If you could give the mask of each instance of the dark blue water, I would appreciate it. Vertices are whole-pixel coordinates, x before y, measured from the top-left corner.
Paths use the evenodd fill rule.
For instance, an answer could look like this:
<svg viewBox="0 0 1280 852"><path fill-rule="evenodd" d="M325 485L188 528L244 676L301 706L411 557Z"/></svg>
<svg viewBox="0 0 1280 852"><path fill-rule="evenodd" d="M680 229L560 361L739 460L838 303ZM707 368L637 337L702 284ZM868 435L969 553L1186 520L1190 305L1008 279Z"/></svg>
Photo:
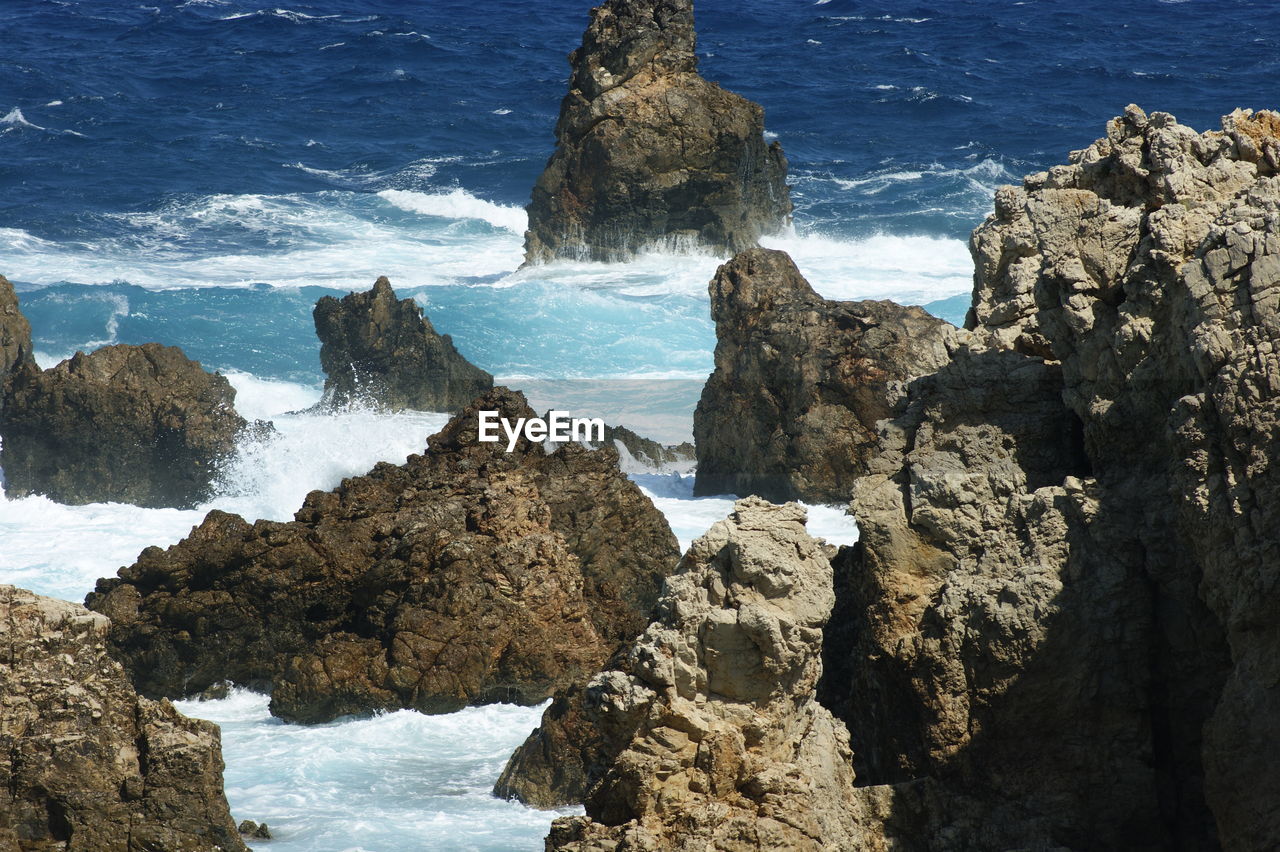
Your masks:
<svg viewBox="0 0 1280 852"><path fill-rule="evenodd" d="M308 307L320 293L367 287L378 273L419 297L473 359L501 373L567 375L674 371L694 376L709 369L713 339L701 292L713 265L582 270L510 278L519 261L520 208L553 145L552 128L567 79L567 58L587 20L588 2L290 2L279 8L251 0L192 0L151 5L103 0L0 0L0 115L0 270L19 283L42 351L57 355L106 341L179 343L211 365L312 382L317 374ZM993 187L1057 162L1100 135L1105 122L1132 101L1205 129L1235 106L1273 107L1280 64L1274 3L1251 0L888 3L856 0L704 0L697 5L704 75L761 103L791 162L798 233L810 242L789 244L816 285L831 295L886 295L921 303L964 293L969 275L961 240L987 214ZM936 310L956 320L965 299L952 299Z"/></svg>

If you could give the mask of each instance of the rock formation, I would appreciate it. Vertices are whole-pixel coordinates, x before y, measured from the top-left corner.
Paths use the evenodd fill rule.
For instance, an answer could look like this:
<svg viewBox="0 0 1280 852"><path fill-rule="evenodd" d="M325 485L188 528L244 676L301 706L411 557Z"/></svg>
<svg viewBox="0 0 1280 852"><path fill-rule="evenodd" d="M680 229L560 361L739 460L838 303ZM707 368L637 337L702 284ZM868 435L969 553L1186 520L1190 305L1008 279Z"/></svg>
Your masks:
<svg viewBox="0 0 1280 852"><path fill-rule="evenodd" d="M4 276L0 275L0 386L3 385L4 378L12 372L27 365L35 365L32 353L31 332L29 323L20 311L18 299L13 286ZM0 407L4 404L0 393Z"/></svg>
<svg viewBox="0 0 1280 852"><path fill-rule="evenodd" d="M0 429L7 494L12 497L40 493L63 503L124 502L153 507L189 507L206 500L220 461L232 452L246 422L234 410L235 391L221 374L209 374L177 348L152 344L107 346L88 355L81 353L44 372L29 362L10 375L6 383Z"/></svg>
<svg viewBox="0 0 1280 852"><path fill-rule="evenodd" d="M183 717L166 701L155 702L137 696L120 666L109 658L106 647L107 619L84 608L0 584L0 640L6 652L0 670L0 849L29 851L80 850L99 852L145 852L162 849L177 852L245 852L223 794L219 730L213 723Z"/></svg>
<svg viewBox="0 0 1280 852"><path fill-rule="evenodd" d="M606 670L587 685L587 714L613 752L586 798L587 816L556 819L547 842L548 850L605 850L624 849L719 850L772 849L815 850L856 848L858 809L854 800L847 731L813 697L821 669L822 628L832 607L831 567L821 546L804 532L805 510L750 498L737 504L732 515L694 543L665 587L651 626L631 645L628 672Z"/></svg>
<svg viewBox="0 0 1280 852"><path fill-rule="evenodd" d="M568 445L551 454L524 439L508 454L503 444L477 442L477 410L488 409L510 418L534 416L520 394L497 387L455 418L402 466L381 463L366 475L347 479L334 492L311 492L291 523L246 520L214 511L188 538L167 550L149 548L117 578L100 582L88 605L113 618L112 641L142 694L170 696L193 694L225 679L253 687L273 687L272 712L287 719L310 722L404 706L435 713L493 701L535 703L595 672L617 647L643 629L662 582L678 558L677 543L661 514L618 469L616 452Z"/></svg>
<svg viewBox="0 0 1280 852"><path fill-rule="evenodd" d="M789 221L791 205L785 180L787 165L778 142L765 144L762 109L698 76L692 0L608 0L594 9L581 46L569 56L573 76L556 125L557 148L533 189L525 247L526 263L539 263L559 258L620 261L646 249L666 247L697 248L727 254L753 246L761 235L777 231Z"/></svg>
<svg viewBox="0 0 1280 852"><path fill-rule="evenodd" d="M836 560L839 601L825 651L829 669L819 694L850 724L863 804L879 802L880 826L863 840L897 848L1269 849L1280 834L1280 621L1280 479L1275 461L1280 434L1280 115L1239 111L1223 119L1223 130L1197 134L1166 115L1129 108L1099 140L1062 165L998 192L995 211L971 239L977 270L969 336L950 364L911 385L905 409L883 425L870 472L854 484L852 509L862 530L859 545Z"/></svg>
<svg viewBox="0 0 1280 852"><path fill-rule="evenodd" d="M336 407L358 403L395 410L459 411L493 386L493 376L470 363L456 350L449 335L439 335L413 299L398 300L387 278L379 277L370 292L349 294L341 299L326 295L317 302L313 314L316 330L322 344L320 360L326 374L325 403Z"/></svg>
<svg viewBox="0 0 1280 852"><path fill-rule="evenodd" d="M720 267L710 285L712 317L716 324L715 370L705 386L693 420L698 463L695 495L754 494L773 500L799 499L814 502L846 502L854 480L865 471L876 446L875 423L891 414L909 380L942 367L955 344L953 327L916 307L903 307L887 301L835 302L818 296L784 252L751 248Z"/></svg>

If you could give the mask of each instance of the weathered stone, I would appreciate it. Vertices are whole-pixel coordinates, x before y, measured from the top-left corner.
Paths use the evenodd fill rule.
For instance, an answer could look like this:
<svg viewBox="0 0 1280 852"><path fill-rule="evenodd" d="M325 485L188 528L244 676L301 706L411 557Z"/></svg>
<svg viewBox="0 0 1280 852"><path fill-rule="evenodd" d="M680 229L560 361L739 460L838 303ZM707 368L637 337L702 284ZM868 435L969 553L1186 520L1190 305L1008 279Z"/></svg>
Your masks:
<svg viewBox="0 0 1280 852"><path fill-rule="evenodd" d="M245 422L234 410L235 391L221 374L207 372L176 348L152 344L107 346L88 355L81 353L44 372L29 362L7 378L0 429L7 494L11 497L39 493L63 503L124 502L153 507L190 507L207 499L220 463L232 453Z"/></svg>
<svg viewBox="0 0 1280 852"><path fill-rule="evenodd" d="M0 275L0 387L10 373L27 365L34 365L30 325L20 310L17 295L12 285L4 276ZM3 406L3 394L0 394L0 406Z"/></svg>
<svg viewBox="0 0 1280 852"><path fill-rule="evenodd" d="M101 581L88 605L113 617L112 642L143 694L171 696L195 693L223 680L256 687L273 686L272 712L292 720L315 722L346 714L406 707L437 713L494 701L536 703L595 672L617 647L643 629L662 582L679 557L675 539L659 511L619 470L613 449L590 452L571 444L551 453L522 438L511 454L501 444L477 442L477 410L496 410L510 419L534 416L521 395L498 387L458 415L402 466L381 463L364 476L350 478L332 492L312 492L291 523L247 522L235 515L213 511L188 538L165 551L151 547L115 579Z"/></svg>
<svg viewBox="0 0 1280 852"><path fill-rule="evenodd" d="M698 464L695 494L755 494L774 500L799 499L815 502L844 502L876 451L875 423L891 414L909 380L945 365L956 344L956 329L918 308L877 301L843 302L825 300L816 293L784 252L751 248L720 267L710 285L712 317L716 324L715 370L705 386L693 420Z"/></svg>
<svg viewBox="0 0 1280 852"><path fill-rule="evenodd" d="M46 598L6 585L0 585L0 646L6 650L0 670L0 848L30 852L149 852L161 849L176 852L244 852L223 793L219 729L214 724L181 716L167 701L154 702L137 696L120 666L106 653L107 619L77 605Z"/></svg>
<svg viewBox="0 0 1280 852"><path fill-rule="evenodd" d="M669 849L681 850L856 849L859 812L854 798L847 731L813 697L820 673L822 630L833 603L830 565L821 546L804 532L805 510L750 498L736 504L734 513L693 544L675 575L668 579L650 626L627 652L628 673L614 669L600 674L586 687L586 713L610 751L601 774L588 780L587 816L557 819L546 843L549 850Z"/></svg>
<svg viewBox="0 0 1280 852"><path fill-rule="evenodd" d="M341 299L329 296L319 299L312 315L321 344L321 365L326 374L324 405L336 406L360 404L396 410L458 411L494 386L492 375L471 364L456 350L449 335L439 335L413 299L398 300L387 278L379 277L370 292L349 294Z"/></svg>
<svg viewBox="0 0 1280 852"><path fill-rule="evenodd" d="M697 75L692 0L608 0L594 9L581 46L569 56L573 72L556 127L557 148L533 189L525 247L526 264L562 258L616 261L651 248L699 248L727 254L754 245L761 235L777 231L789 221L791 205L785 180L787 165L778 142L766 144L763 134L763 112L759 106L727 91Z"/></svg>

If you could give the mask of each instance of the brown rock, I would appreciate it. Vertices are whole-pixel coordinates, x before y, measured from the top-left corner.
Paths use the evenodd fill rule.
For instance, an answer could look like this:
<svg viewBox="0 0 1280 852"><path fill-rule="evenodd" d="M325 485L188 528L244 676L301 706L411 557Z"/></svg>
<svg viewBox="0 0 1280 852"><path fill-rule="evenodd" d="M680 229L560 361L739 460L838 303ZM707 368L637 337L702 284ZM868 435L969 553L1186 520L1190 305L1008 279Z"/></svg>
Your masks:
<svg viewBox="0 0 1280 852"><path fill-rule="evenodd" d="M115 649L144 694L173 696L194 693L222 680L258 687L273 686L272 712L291 720L316 721L404 706L435 713L493 701L535 703L597 670L619 644L642 630L663 578L676 562L677 545L662 515L618 469L616 452L569 445L551 454L524 440L508 455L504 445L477 442L477 410L493 409L510 418L534 416L521 395L498 387L458 415L402 466L381 463L365 476L350 478L332 492L312 492L292 523L246 522L237 516L215 511L185 540L165 551L151 547L116 579L101 581L88 605L112 616Z"/></svg>
<svg viewBox="0 0 1280 852"><path fill-rule="evenodd" d="M701 248L725 254L753 246L761 235L779 230L789 221L791 205L785 179L787 167L779 143L764 143L762 108L697 75L692 0L608 0L594 9L581 46L568 57L574 73L556 125L557 148L533 189L525 247L526 264L562 258L616 261L653 247Z"/></svg>
<svg viewBox="0 0 1280 852"><path fill-rule="evenodd" d="M234 410L235 391L223 376L206 372L177 348L152 344L107 346L88 355L81 353L44 372L29 363L11 375L5 386L4 415L0 422L7 493L16 497L39 492L63 503L125 502L154 507L189 507L206 500L220 462L234 450L237 438L247 423Z"/></svg>
<svg viewBox="0 0 1280 852"><path fill-rule="evenodd" d="M137 696L120 666L106 654L107 619L77 606L0 584L0 644L7 650L0 674L0 848L38 852L65 850L89 852L148 852L160 849L176 852L244 852L223 793L219 729L214 724L181 716L167 701L154 702Z"/></svg>
<svg viewBox="0 0 1280 852"><path fill-rule="evenodd" d="M370 292L349 294L341 299L326 295L317 302L313 315L317 333L321 341L321 363L326 375L324 404L341 407L356 403L397 410L458 411L494 386L492 376L469 362L456 350L449 335L439 335L413 299L398 300L387 278L379 277Z"/></svg>
<svg viewBox="0 0 1280 852"><path fill-rule="evenodd" d="M875 451L876 422L890 415L909 380L942 367L955 345L955 328L917 308L876 301L832 302L817 295L784 252L751 248L720 267L710 285L712 316L716 324L715 370L705 386L693 420L698 462L695 494L755 494L774 500L799 499L814 502L844 502Z"/></svg>
<svg viewBox="0 0 1280 852"><path fill-rule="evenodd" d="M585 704L589 718L615 750L602 775L593 780L586 800L587 816L556 819L547 842L548 850L668 849L673 850L859 849L861 808L854 798L847 732L813 697L821 669L822 628L833 605L830 564L820 545L805 534L802 507L774 506L752 497L737 504L733 514L694 543L665 587L650 627L634 642L628 654L631 674L607 670L589 682Z"/></svg>
<svg viewBox="0 0 1280 852"><path fill-rule="evenodd" d="M12 285L4 276L0 275L0 386L3 385L4 378L14 371L28 365L34 365L30 325L20 310L17 295ZM0 405L3 404L1 393Z"/></svg>

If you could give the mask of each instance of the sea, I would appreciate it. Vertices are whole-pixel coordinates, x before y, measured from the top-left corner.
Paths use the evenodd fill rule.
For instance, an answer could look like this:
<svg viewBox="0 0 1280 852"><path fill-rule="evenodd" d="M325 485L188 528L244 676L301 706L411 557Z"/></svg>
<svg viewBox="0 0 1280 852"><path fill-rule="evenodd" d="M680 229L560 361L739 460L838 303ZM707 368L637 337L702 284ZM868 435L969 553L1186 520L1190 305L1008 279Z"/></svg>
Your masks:
<svg viewBox="0 0 1280 852"><path fill-rule="evenodd" d="M554 146L553 127L569 74L566 58L587 23L590 0L322 0L274 6L259 0L0 0L0 272L16 284L42 366L110 343L171 343L231 380L243 415L274 421L277 437L241 445L208 505L189 511L106 504L63 506L40 497L0 500L0 580L74 602L148 546L176 543L215 506L254 518L289 519L307 493L419 450L446 419L440 414L308 413L323 385L310 309L320 296L368 289L379 274L416 301L465 356L540 405L608 419L665 442L688 440L699 389L714 364L706 285L723 257L651 254L626 263L560 263L520 271L528 192ZM951 0L923 3L882 0L697 0L698 55L704 76L764 105L768 137L781 141L790 163L795 225L764 244L788 251L817 290L830 299L893 299L962 323L973 279L966 238L990 211L995 188L1051 166L1103 134L1105 123L1132 102L1207 130L1234 107L1277 108L1280 49L1274 0ZM488 793L506 758L536 724L541 709L494 705L436 717L405 711L308 727L273 721L264 696L237 690L224 700L179 702L182 711L221 724L228 796L235 818L268 823L274 838L253 845L279 852L408 852L412 850L536 850L556 814L494 799ZM641 472L633 472L686 546L732 508L732 497L694 499L689 471ZM809 529L837 544L856 540L856 523L838 506L813 506Z"/></svg>

